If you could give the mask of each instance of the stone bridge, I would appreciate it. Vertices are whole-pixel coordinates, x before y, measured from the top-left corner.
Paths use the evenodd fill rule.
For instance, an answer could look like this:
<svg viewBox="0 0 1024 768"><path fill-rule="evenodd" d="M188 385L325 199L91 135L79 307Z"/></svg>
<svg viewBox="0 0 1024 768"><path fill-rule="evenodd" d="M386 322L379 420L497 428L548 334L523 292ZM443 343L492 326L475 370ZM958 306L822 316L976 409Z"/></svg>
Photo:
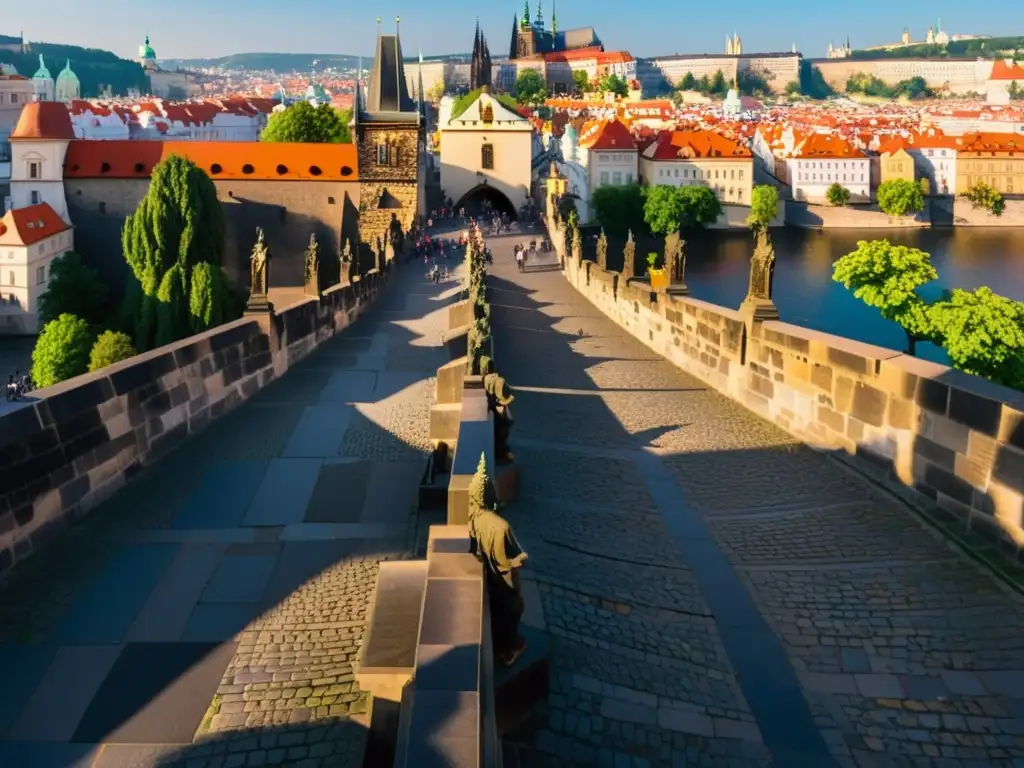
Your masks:
<svg viewBox="0 0 1024 768"><path fill-rule="evenodd" d="M517 394L513 446L521 472L518 498L506 511L530 557L525 575L526 622L550 637L550 703L504 736L506 768L561 766L1002 766L1024 766L1024 607L1011 568L995 573L968 536L949 537L880 484L828 458L652 352L575 290L551 261L519 274L511 259L513 237L491 240L495 258L488 281L501 363ZM425 453L433 374L443 361L444 287L428 286L416 265L397 276L368 314L174 452L143 470L121 491L20 566L0 592L0 766L116 766L361 766L367 704L352 675L379 561L409 557L416 536L415 493Z"/></svg>

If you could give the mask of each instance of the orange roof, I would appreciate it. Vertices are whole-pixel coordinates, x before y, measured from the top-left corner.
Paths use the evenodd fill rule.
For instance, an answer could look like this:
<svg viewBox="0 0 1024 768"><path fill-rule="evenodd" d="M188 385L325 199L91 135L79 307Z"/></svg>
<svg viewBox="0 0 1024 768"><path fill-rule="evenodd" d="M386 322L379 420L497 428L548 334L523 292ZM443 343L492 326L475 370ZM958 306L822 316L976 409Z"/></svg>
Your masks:
<svg viewBox="0 0 1024 768"><path fill-rule="evenodd" d="M1024 68L1015 63L1009 65L1004 59L1000 59L994 62L989 80L1010 81L1024 81Z"/></svg>
<svg viewBox="0 0 1024 768"><path fill-rule="evenodd" d="M1013 134L993 133L983 133L976 136L959 151L961 155L980 157L981 156L993 156L997 154L1015 156L1019 153L1024 157L1024 138L1017 137Z"/></svg>
<svg viewBox="0 0 1024 768"><path fill-rule="evenodd" d="M830 134L815 134L810 135L794 153L796 158L810 158L814 157L829 158L861 158L865 157L864 153L854 147L845 138Z"/></svg>
<svg viewBox="0 0 1024 768"><path fill-rule="evenodd" d="M16 127L10 136L11 139L32 140L73 140L75 136L67 107L61 102L34 101L27 104L23 108Z"/></svg>
<svg viewBox="0 0 1024 768"><path fill-rule="evenodd" d="M49 204L43 203L8 211L0 220L0 245L16 245L27 246L70 229L69 225L65 223Z"/></svg>
<svg viewBox="0 0 1024 768"><path fill-rule="evenodd" d="M673 132L670 141L671 145L682 151L691 150L694 157L701 158L730 157L752 157L751 151L744 146L714 131L699 130L686 132Z"/></svg>
<svg viewBox="0 0 1024 768"><path fill-rule="evenodd" d="M351 144L313 144L209 141L153 141L119 140L110 141L78 140L70 143L64 166L64 178L148 178L157 163L173 154L187 158L207 172L213 179L358 181L358 158L355 146Z"/></svg>
<svg viewBox="0 0 1024 768"><path fill-rule="evenodd" d="M617 119L594 121L586 124L580 134L578 146L592 150L603 151L609 150L631 151L637 148L630 132L626 125Z"/></svg>

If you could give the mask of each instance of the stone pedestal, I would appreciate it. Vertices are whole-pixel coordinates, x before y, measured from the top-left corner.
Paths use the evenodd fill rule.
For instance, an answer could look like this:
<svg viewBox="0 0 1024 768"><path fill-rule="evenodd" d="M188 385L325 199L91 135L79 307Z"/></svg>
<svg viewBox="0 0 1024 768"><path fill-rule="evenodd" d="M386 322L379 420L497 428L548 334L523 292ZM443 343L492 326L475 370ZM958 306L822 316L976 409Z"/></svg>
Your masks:
<svg viewBox="0 0 1024 768"><path fill-rule="evenodd" d="M747 297L740 306L739 311L748 325L753 322L761 322L771 320L778 320L780 316L777 308L771 300L765 299Z"/></svg>
<svg viewBox="0 0 1024 768"><path fill-rule="evenodd" d="M251 294L247 302L244 314L267 314L273 312L273 304L269 301L269 297L265 294Z"/></svg>
<svg viewBox="0 0 1024 768"><path fill-rule="evenodd" d="M668 286L665 291L669 296L687 296L691 293L689 287L684 283L673 283Z"/></svg>

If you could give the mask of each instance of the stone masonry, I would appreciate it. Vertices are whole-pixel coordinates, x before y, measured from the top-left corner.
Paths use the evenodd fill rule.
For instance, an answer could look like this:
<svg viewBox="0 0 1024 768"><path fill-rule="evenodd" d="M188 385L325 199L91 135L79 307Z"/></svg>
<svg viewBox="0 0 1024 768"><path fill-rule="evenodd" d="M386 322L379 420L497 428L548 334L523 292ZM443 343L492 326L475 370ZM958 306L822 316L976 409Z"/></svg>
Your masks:
<svg viewBox="0 0 1024 768"><path fill-rule="evenodd" d="M360 191L360 235L364 243L374 245L378 236L383 239L388 230L392 215L396 213L405 233L411 229L418 213L419 174L419 125L405 126L374 123L360 124L356 141L359 155ZM398 151L398 163L394 165L379 165L377 161L377 145L385 142ZM401 204L401 208L381 207L382 196L386 192Z"/></svg>

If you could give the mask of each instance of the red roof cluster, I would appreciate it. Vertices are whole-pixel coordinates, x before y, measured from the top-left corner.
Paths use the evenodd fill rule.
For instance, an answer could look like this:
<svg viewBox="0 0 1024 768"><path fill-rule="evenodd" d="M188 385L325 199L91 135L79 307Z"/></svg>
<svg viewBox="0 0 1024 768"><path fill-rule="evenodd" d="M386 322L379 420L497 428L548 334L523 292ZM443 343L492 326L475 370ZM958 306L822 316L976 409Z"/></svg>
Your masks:
<svg viewBox="0 0 1024 768"><path fill-rule="evenodd" d="M10 210L0 219L0 244L28 246L71 228L46 202L21 208Z"/></svg>

